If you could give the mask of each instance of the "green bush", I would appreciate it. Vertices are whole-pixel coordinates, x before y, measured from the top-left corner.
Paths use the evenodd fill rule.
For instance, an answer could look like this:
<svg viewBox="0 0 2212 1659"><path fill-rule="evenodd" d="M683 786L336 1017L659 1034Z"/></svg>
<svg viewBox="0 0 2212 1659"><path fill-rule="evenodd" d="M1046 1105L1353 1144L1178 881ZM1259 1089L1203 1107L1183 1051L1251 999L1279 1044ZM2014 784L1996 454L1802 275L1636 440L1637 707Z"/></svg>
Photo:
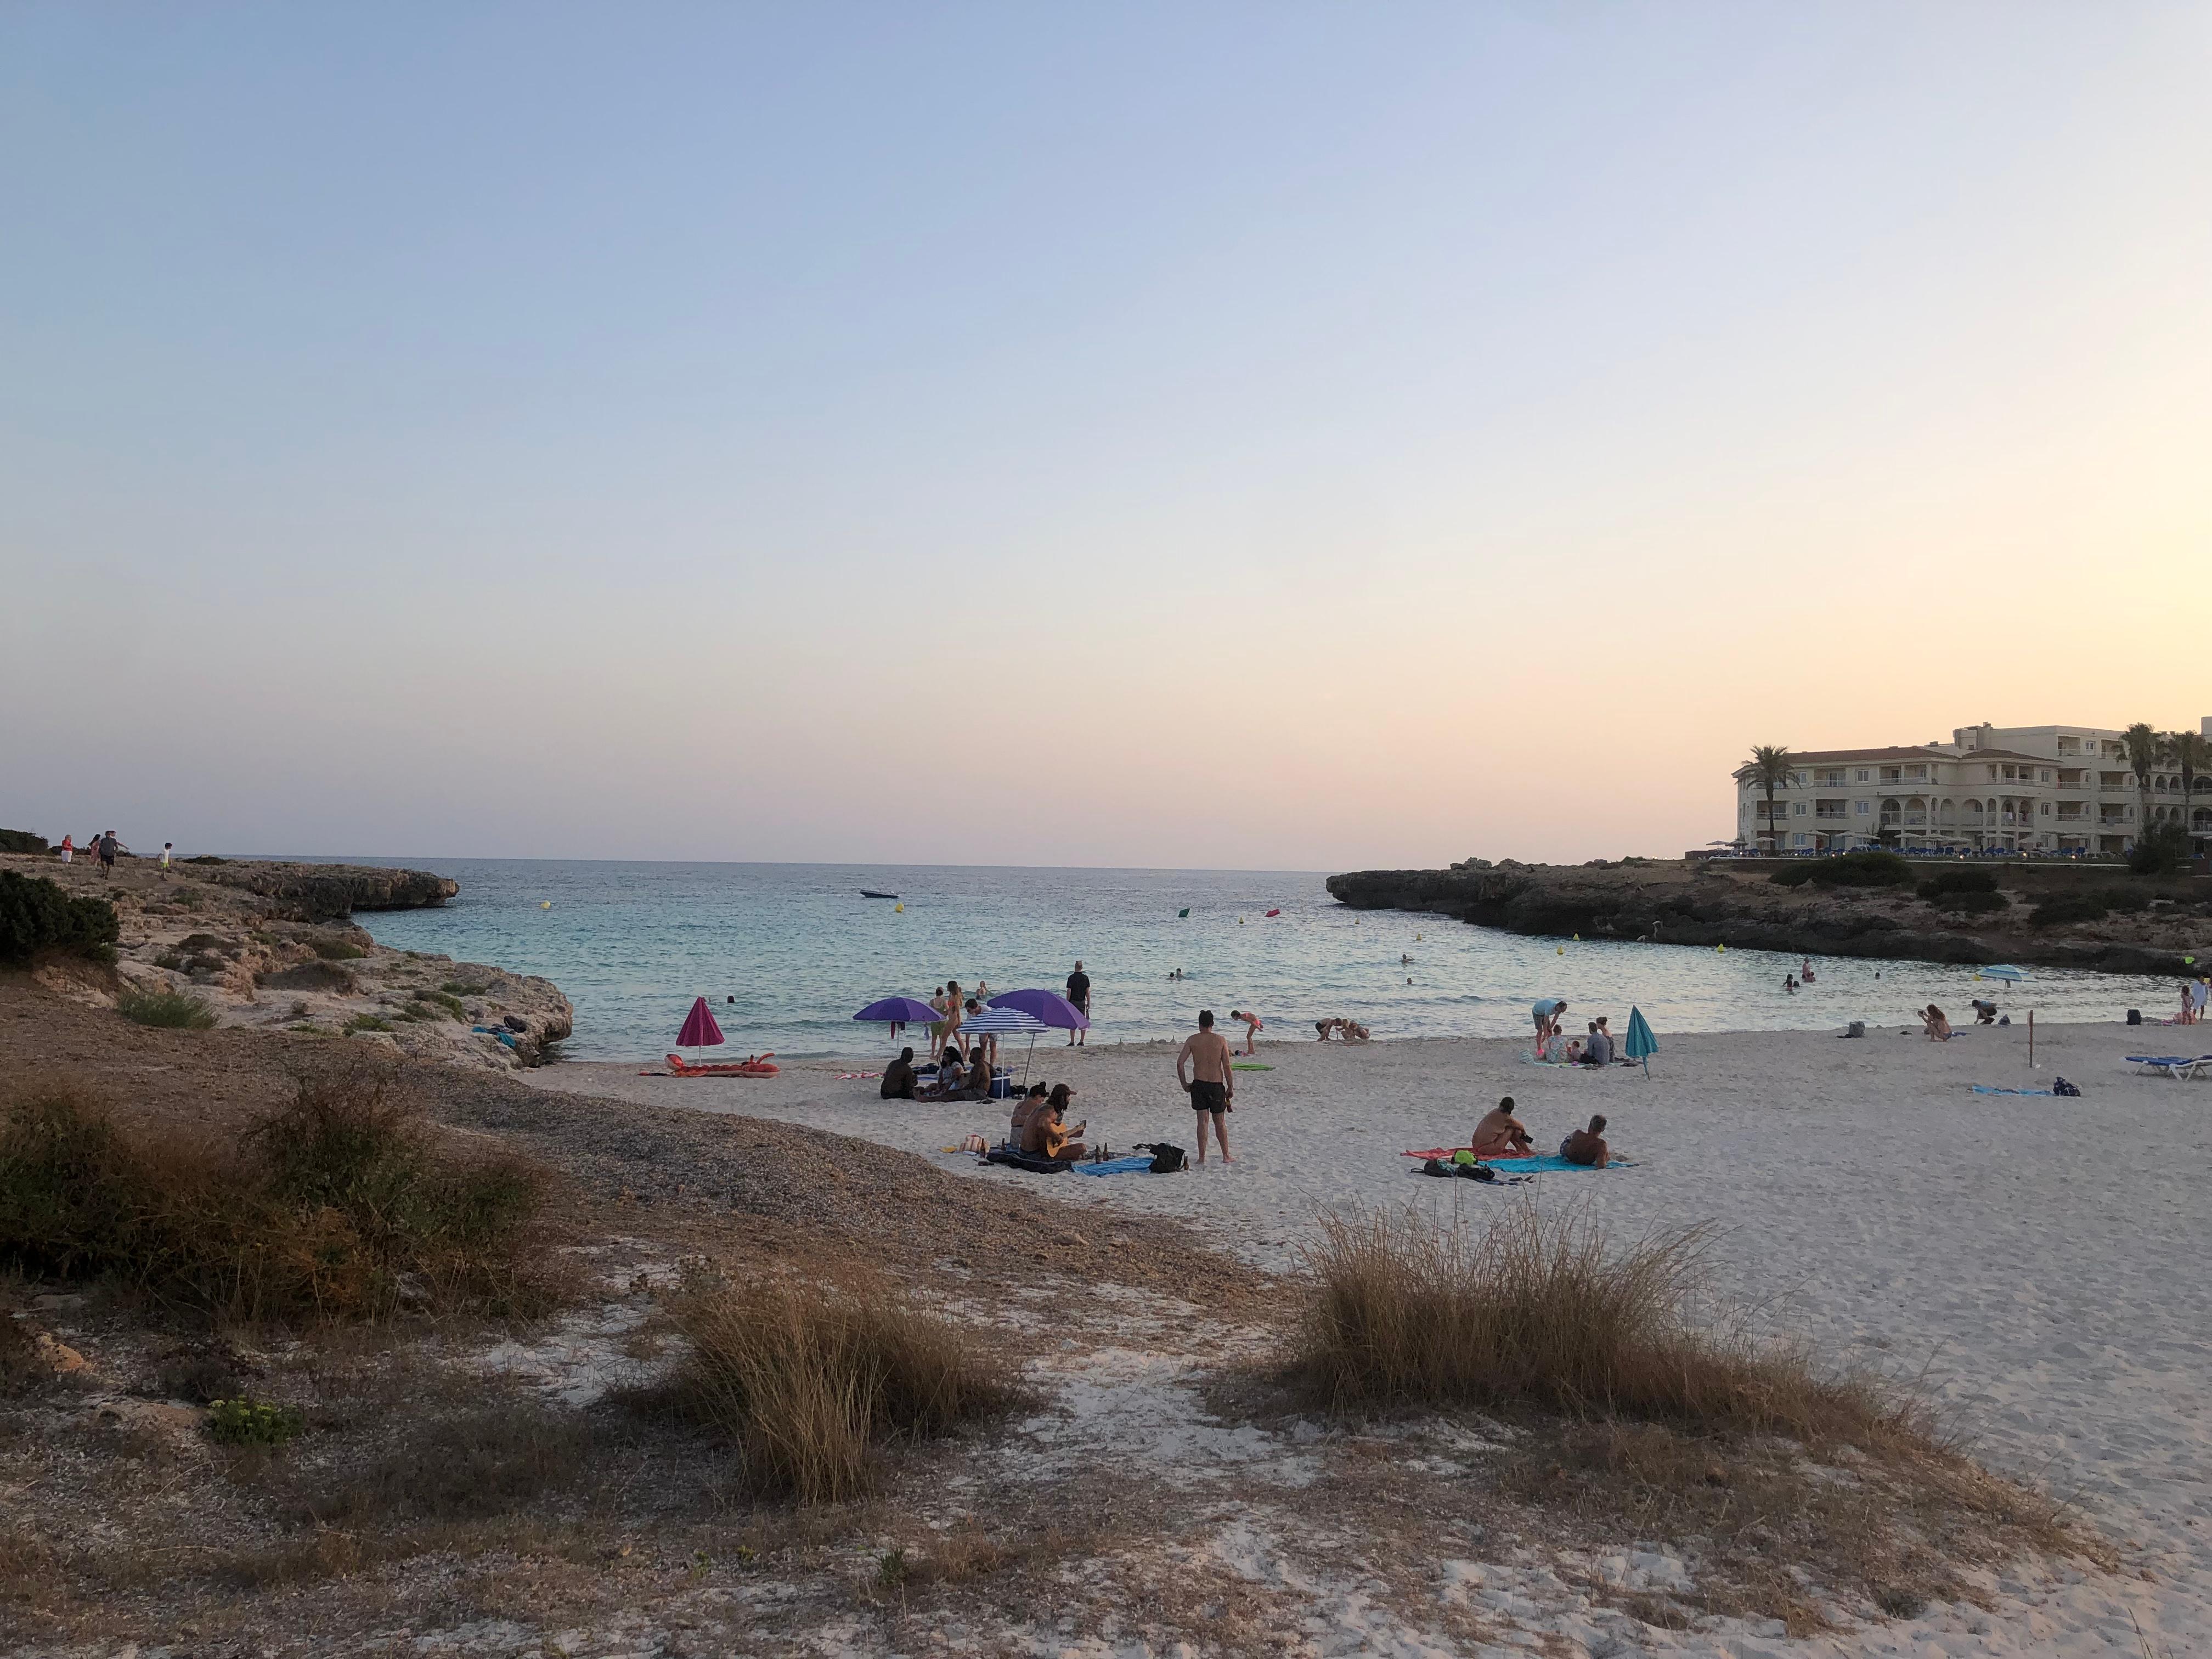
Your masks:
<svg viewBox="0 0 2212 1659"><path fill-rule="evenodd" d="M1934 908L1948 912L1968 915L1989 914L2009 908L2010 901L2005 895L1991 890L1966 890L1944 893L1931 897L1929 901Z"/></svg>
<svg viewBox="0 0 2212 1659"><path fill-rule="evenodd" d="M1994 893L1998 890L1996 872L1987 869L1966 867L1944 870L1921 883L1917 890L1919 897L1934 902L1946 895L1970 893Z"/></svg>
<svg viewBox="0 0 2212 1659"><path fill-rule="evenodd" d="M360 1032L390 1032L392 1029L391 1024L375 1016L364 1012L356 1014L348 1020L342 1029L349 1033Z"/></svg>
<svg viewBox="0 0 2212 1659"><path fill-rule="evenodd" d="M311 942L311 947L319 958L327 961L343 961L362 959L368 956L368 951L345 939L318 938Z"/></svg>
<svg viewBox="0 0 2212 1659"><path fill-rule="evenodd" d="M241 1397L211 1401L208 1426L210 1436L221 1444L279 1447L304 1431L304 1415L296 1409Z"/></svg>
<svg viewBox="0 0 2212 1659"><path fill-rule="evenodd" d="M84 952L113 944L120 933L114 907L105 900L72 896L52 880L0 870L0 961L21 961L44 950L66 950Z"/></svg>
<svg viewBox="0 0 2212 1659"><path fill-rule="evenodd" d="M2108 914L2109 907L2104 896L2095 892L2055 895L2041 902L2031 914L2029 920L2033 927L2043 927L2100 920Z"/></svg>
<svg viewBox="0 0 2212 1659"><path fill-rule="evenodd" d="M1820 885L1874 888L1909 886L1912 880L1912 866L1896 853L1863 851L1810 859L1777 872L1770 878L1773 884L1794 888L1809 882Z"/></svg>
<svg viewBox="0 0 2212 1659"><path fill-rule="evenodd" d="M50 846L45 838L28 832L0 829L0 853L7 853L45 855L50 852Z"/></svg>
<svg viewBox="0 0 2212 1659"><path fill-rule="evenodd" d="M134 1023L154 1028L199 1030L212 1029L218 1024L216 1013L200 997L173 989L126 987L117 997L118 1012Z"/></svg>
<svg viewBox="0 0 2212 1659"><path fill-rule="evenodd" d="M2126 858L2130 871L2139 875L2165 875L2185 866L2192 855L2190 837L2179 823L2168 820L2154 824L2136 842Z"/></svg>

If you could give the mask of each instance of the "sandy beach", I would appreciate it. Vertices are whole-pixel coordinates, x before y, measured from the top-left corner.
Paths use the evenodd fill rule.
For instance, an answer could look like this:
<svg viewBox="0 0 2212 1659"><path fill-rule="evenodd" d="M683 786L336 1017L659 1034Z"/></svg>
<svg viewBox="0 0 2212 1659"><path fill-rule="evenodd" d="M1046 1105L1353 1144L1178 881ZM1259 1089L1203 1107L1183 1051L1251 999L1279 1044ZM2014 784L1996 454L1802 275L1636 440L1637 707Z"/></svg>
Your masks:
<svg viewBox="0 0 2212 1659"><path fill-rule="evenodd" d="M2197 1032L2109 1024L2039 1028L2031 1072L2025 1026L1966 1030L1945 1046L1880 1027L1862 1042L1795 1032L1668 1037L1649 1077L1623 1067L1601 1075L1526 1064L1517 1041L1407 1041L1358 1048L1264 1041L1231 1121L1236 1163L1176 1176L1039 1177L988 1168L939 1149L1004 1125L994 1107L881 1102L872 1081L837 1079L882 1061L800 1061L770 1081L641 1077L637 1065L569 1065L531 1074L532 1086L805 1124L927 1156L944 1169L1093 1206L1121 1206L1188 1221L1256 1265L1289 1267L1322 1207L1411 1202L1477 1218L1505 1192L1416 1176L1402 1150L1463 1142L1481 1111L1510 1092L1542 1146L1602 1110L1621 1169L1534 1177L1543 1203L1589 1201L1620 1232L1709 1221L1714 1291L1773 1330L1809 1339L1828 1361L1922 1380L1984 1462L2074 1500L2121 1548L2121 1573L2023 1571L1982 1585L1990 1609L1951 1605L1860 1635L1710 1645L1703 1637L1648 1632L1650 1652L2184 1655L2212 1650L2211 1288L2197 1267L2212 1208L2203 1172L2212 1146L2212 1087L2136 1076L2125 1054L2203 1049ZM1074 1085L1077 1116L1112 1145L1193 1136L1167 1045L1038 1046L1031 1076ZM2062 1073L2083 1089L2081 1099L1972 1093L1973 1084L2040 1090ZM1543 1584L1526 1584L1531 1629L1553 1629Z"/></svg>

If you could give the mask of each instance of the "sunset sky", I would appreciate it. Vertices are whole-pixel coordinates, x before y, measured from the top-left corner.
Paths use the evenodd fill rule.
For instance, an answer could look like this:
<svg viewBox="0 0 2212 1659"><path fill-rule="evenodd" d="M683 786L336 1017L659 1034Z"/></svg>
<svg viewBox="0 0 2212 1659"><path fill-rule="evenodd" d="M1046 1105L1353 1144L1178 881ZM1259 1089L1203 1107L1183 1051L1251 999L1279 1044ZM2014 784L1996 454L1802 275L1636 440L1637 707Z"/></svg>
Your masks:
<svg viewBox="0 0 2212 1659"><path fill-rule="evenodd" d="M0 825L216 851L1322 868L1678 852L1734 830L1728 771L1750 745L1926 742L1968 722L2197 725L2212 696L2212 8L2198 5L124 6L0 9Z"/></svg>

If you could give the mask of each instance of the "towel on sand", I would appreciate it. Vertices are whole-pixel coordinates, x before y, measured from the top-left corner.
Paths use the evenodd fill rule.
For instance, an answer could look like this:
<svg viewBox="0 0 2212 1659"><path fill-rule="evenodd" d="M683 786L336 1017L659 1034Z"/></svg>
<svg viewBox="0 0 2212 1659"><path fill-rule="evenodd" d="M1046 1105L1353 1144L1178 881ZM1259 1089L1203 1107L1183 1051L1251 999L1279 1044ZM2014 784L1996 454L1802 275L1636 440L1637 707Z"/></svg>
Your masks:
<svg viewBox="0 0 2212 1659"><path fill-rule="evenodd" d="M1083 1175L1103 1176L1128 1172L1150 1170L1152 1161L1152 1154L1128 1156L1096 1162L1079 1162L1070 1166L1073 1172Z"/></svg>
<svg viewBox="0 0 2212 1659"><path fill-rule="evenodd" d="M2003 1095L2053 1097L2056 1091L2047 1089L2025 1089L1975 1085L1971 1085L1974 1093L1984 1095Z"/></svg>
<svg viewBox="0 0 2212 1659"><path fill-rule="evenodd" d="M1573 1164L1554 1155L1529 1154L1520 1156L1486 1156L1479 1161L1497 1167L1501 1173L1516 1175L1557 1170L1589 1170L1595 1166ZM1456 1153L1468 1148L1439 1148L1421 1152L1410 1152L1401 1154L1411 1158L1450 1161ZM1608 1167L1634 1167L1632 1161L1612 1157Z"/></svg>

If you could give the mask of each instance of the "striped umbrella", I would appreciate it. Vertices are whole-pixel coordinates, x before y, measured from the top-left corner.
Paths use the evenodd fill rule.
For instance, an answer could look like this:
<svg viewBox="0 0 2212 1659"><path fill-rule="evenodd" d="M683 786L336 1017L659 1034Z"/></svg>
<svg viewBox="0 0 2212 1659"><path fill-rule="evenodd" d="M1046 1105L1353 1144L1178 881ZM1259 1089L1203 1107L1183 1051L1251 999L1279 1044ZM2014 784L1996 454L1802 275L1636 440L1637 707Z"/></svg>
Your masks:
<svg viewBox="0 0 2212 1659"><path fill-rule="evenodd" d="M963 1036L1005 1036L1027 1035L1030 1042L1024 1058L1024 1083L1026 1086L1030 1064L1036 1037L1053 1028L1032 1014L1017 1007L994 1006L963 1018L960 1029Z"/></svg>

